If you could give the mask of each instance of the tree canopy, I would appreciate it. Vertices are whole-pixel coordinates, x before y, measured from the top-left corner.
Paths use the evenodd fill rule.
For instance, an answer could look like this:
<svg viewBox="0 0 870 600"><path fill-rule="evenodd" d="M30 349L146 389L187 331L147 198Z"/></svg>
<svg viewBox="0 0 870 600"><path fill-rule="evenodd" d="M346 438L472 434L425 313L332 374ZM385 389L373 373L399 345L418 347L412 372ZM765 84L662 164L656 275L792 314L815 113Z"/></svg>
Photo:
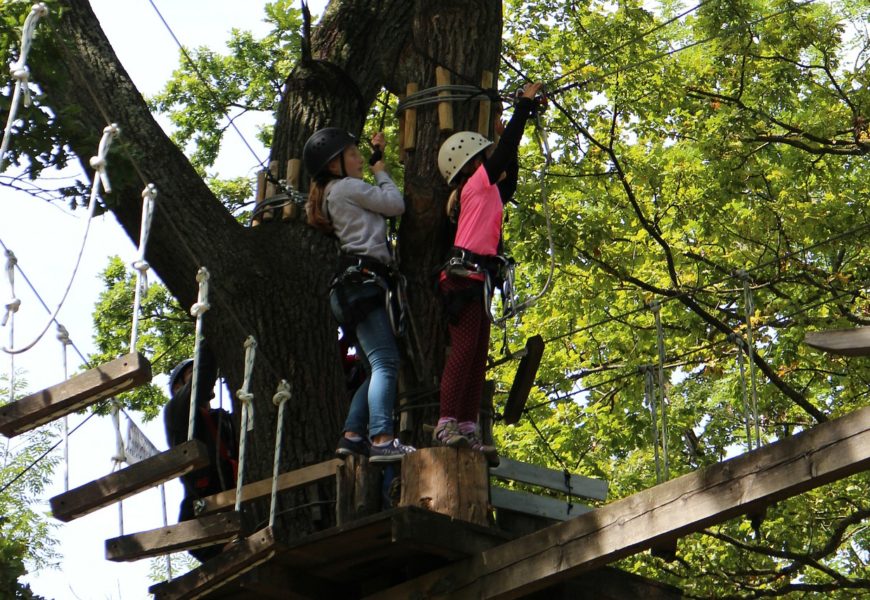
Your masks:
<svg viewBox="0 0 870 600"><path fill-rule="evenodd" d="M867 404L868 359L835 357L816 352L801 342L808 331L870 324L868 296L868 159L870 128L868 5L866 1L701 0L698 4L505 0L497 87L506 99L526 80L544 81L550 101L539 122L553 158L544 175L545 157L530 128L521 153L521 182L505 228L505 245L518 262L518 289L523 299L541 291L553 260L556 274L550 291L492 341L492 358L520 348L528 336L541 334L547 345L524 417L516 426L496 426L498 445L505 455L609 480L612 499L652 486L663 474L664 445L654 443L650 396L660 425L663 394L667 405L666 456L672 477L794 433ZM262 131L275 156L290 152L279 143L297 129L331 117L346 126L373 129L384 114L388 131L398 126L394 115L373 101L382 87L393 93L405 92L394 80L420 42L383 50L395 62L357 86L364 110L350 93L333 112L314 117L292 103L328 76L305 59L307 51L347 70L362 60L347 55L362 33L349 24L358 3L333 1L309 44L300 31L302 20L289 1L270 4L266 11L275 29L263 40L234 31L228 57L203 49L192 50L150 108L169 113L177 129L172 140L186 149L199 177L213 162L227 124L223 112L232 106L276 112L276 130ZM642 554L622 562L621 567L679 586L688 597L747 598L808 595L849 598L869 590L866 473L780 503L752 519L738 519L681 540L674 563ZM76 125L61 127L55 117L81 108L57 103L67 92L56 82L18 124L12 155L37 176L43 166L64 163L82 134ZM270 225L253 246L246 245L250 232L220 234L218 241L244 248L238 259L257 265L289 236L305 240L292 262L329 247L327 242L297 226ZM150 296L148 348L173 353L169 294L155 288ZM247 182L208 182L226 204L202 223L222 232L252 189ZM104 351L113 355L126 322L104 309L97 329ZM107 302L129 303L129 280L117 263L106 272ZM510 360L494 368L496 409L501 411L517 363ZM182 306L191 301L192 287L182 269L160 273ZM444 183L405 172L406 188L443 201ZM34 77L56 51L56 37L44 32L34 46ZM28 7L2 17L4 50L14 56L14 30ZM336 380L336 352L318 348L311 360L332 366L318 375ZM421 27L404 12L425 13L415 2L390 12L403 27ZM401 240L419 241L418 209L401 228ZM430 265L404 261L403 268L425 283ZM122 222L135 223L134 210L106 201ZM308 341L297 323L271 317L268 327L285 326ZM155 412L160 395L137 397L138 407ZM230 295L248 292L238 278L222 287ZM299 282L322 291L322 275ZM335 398L335 386L308 387ZM254 320L252 305L243 305L238 312ZM461 84L480 82L454 70ZM646 367L653 366L652 391L646 384ZM324 316L324 307L315 303L309 314ZM271 285L257 281L254 291L264 293ZM268 351L274 356L287 349L273 344ZM661 363L664 389L657 385Z"/></svg>

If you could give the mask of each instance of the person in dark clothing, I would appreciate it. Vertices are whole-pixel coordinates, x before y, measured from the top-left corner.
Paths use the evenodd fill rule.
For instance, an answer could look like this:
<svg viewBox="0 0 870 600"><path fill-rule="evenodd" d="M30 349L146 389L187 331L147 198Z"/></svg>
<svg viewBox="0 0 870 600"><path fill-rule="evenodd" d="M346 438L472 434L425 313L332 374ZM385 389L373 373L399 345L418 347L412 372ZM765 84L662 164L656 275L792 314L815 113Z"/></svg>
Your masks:
<svg viewBox="0 0 870 600"><path fill-rule="evenodd" d="M204 346L201 351L197 387L196 409L193 437L205 444L211 459L210 465L181 476L185 496L180 504L179 523L196 517L195 500L235 487L238 462L238 440L230 413L221 408L210 408L210 402L217 377L217 365L213 354ZM193 370L193 360L189 359L179 363L172 371L169 381L170 399L164 410L164 422L168 445L173 447L188 441L189 417ZM190 554L203 563L221 552L220 545L191 550Z"/></svg>

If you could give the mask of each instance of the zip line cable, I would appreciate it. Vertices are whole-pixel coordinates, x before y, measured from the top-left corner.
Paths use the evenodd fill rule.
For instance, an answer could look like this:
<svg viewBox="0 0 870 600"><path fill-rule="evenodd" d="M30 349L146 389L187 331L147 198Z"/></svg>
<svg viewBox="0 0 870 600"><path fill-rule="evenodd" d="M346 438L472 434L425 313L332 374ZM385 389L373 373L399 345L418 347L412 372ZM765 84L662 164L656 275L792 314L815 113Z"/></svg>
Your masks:
<svg viewBox="0 0 870 600"><path fill-rule="evenodd" d="M150 4L187 61L189 65L205 88L211 97L216 106L221 107L222 103L214 90L212 86L204 76L168 23L154 2L154 0L147 0ZM245 146L257 162L259 166L268 172L265 165L265 161L261 159L242 133L236 124L234 118L231 118L226 110L222 110L223 115L228 119L228 123L238 135Z"/></svg>

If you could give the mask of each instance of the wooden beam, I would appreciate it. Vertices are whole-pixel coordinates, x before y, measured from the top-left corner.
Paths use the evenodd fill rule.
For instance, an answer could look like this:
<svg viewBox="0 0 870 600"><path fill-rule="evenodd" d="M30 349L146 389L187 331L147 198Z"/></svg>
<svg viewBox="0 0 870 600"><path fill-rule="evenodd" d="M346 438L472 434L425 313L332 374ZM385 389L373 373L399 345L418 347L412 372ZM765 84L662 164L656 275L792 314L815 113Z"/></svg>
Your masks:
<svg viewBox="0 0 870 600"><path fill-rule="evenodd" d="M267 527L251 536L240 541L216 557L203 564L199 567L171 581L151 586L148 591L154 595L155 600L181 600L198 598L221 587L271 559L277 553L277 546L271 528Z"/></svg>
<svg viewBox="0 0 870 600"><path fill-rule="evenodd" d="M568 509L568 504L566 500L561 500L551 497L534 494L527 492L497 487L491 487L490 492L490 502L494 508L512 511L559 521L563 521L591 511L589 507L572 501L570 513Z"/></svg>
<svg viewBox="0 0 870 600"><path fill-rule="evenodd" d="M326 461L281 474L278 478L278 491L284 491L307 485L336 475L337 468L343 465L343 461L339 459L331 459ZM236 492L234 488L203 498L204 507L200 514L207 514L227 509L235 505ZM270 495L272 490L272 477L245 485L242 489L242 503Z"/></svg>
<svg viewBox="0 0 870 600"><path fill-rule="evenodd" d="M106 398L149 382L152 376L150 362L139 353L131 353L72 377L65 381L16 401L0 407L0 433L10 438L33 429L41 425L64 416Z"/></svg>
<svg viewBox="0 0 870 600"><path fill-rule="evenodd" d="M606 500L609 482L570 473L567 482L564 472L502 457L499 466L494 468L490 468L490 475L506 480L517 481L543 487L566 494L597 500Z"/></svg>
<svg viewBox="0 0 870 600"><path fill-rule="evenodd" d="M139 492L209 464L210 460L207 448L203 443L197 440L191 440L94 481L51 498L50 503L54 517L62 521L67 522L133 495Z"/></svg>
<svg viewBox="0 0 870 600"><path fill-rule="evenodd" d="M805 335L805 343L810 346L829 353L848 356L870 356L870 327L859 327L850 329L810 332Z"/></svg>
<svg viewBox="0 0 870 600"><path fill-rule="evenodd" d="M602 508L520 538L377 594L378 599L422 597L516 598L649 548L659 541L696 532L712 525L870 468L870 406L838 419L823 423L799 434L707 468L680 477L612 503Z"/></svg>
<svg viewBox="0 0 870 600"><path fill-rule="evenodd" d="M506 424L512 425L519 421L535 379L541 360L544 349L544 340L539 334L527 339L524 354L517 369L504 410L504 420Z"/></svg>
<svg viewBox="0 0 870 600"><path fill-rule="evenodd" d="M177 524L148 531L125 535L106 540L105 545L106 559L117 562L138 560L185 550L190 550L230 541L241 533L241 518L239 513L232 512L206 516L182 522Z"/></svg>

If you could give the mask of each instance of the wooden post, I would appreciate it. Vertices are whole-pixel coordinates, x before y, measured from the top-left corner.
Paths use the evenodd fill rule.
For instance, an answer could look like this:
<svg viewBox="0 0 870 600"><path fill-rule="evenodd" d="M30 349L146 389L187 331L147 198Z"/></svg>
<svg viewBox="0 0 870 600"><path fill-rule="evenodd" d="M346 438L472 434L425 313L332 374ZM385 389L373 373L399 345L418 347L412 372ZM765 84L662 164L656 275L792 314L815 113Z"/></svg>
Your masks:
<svg viewBox="0 0 870 600"><path fill-rule="evenodd" d="M453 131L453 123L452 104L448 101L438 103L439 126L441 131ZM436 67L436 83L438 87L443 86L450 85L450 74L448 70L442 67ZM442 97L452 94L447 91L443 91L438 94Z"/></svg>
<svg viewBox="0 0 870 600"><path fill-rule="evenodd" d="M403 151L410 151L415 149L416 145L416 108L409 108L404 111L404 138ZM408 83L406 88L407 96L410 96L418 91L419 87L417 83Z"/></svg>
<svg viewBox="0 0 870 600"><path fill-rule="evenodd" d="M381 495L382 469L369 464L368 459L357 455L351 455L344 459L344 464L337 472L337 483L336 522L339 526L381 511Z"/></svg>
<svg viewBox="0 0 870 600"><path fill-rule="evenodd" d="M291 190L300 190L300 185L301 163L301 159L291 159L287 161L286 170L286 178L288 186ZM290 201L282 209L282 221L294 220L299 217L299 207L293 202L291 197Z"/></svg>
<svg viewBox="0 0 870 600"><path fill-rule="evenodd" d="M456 449L443 447L421 449L404 457L402 467L402 484L400 506L416 506L466 521L485 526L489 524L487 462L482 453L467 449Z"/></svg>
<svg viewBox="0 0 870 600"><path fill-rule="evenodd" d="M400 163L404 164L405 156L405 125L406 119L405 115L407 111L403 110L398 113L398 136L399 152L398 159ZM402 94L398 94L398 102L401 103L407 95Z"/></svg>
<svg viewBox="0 0 870 600"><path fill-rule="evenodd" d="M257 175L257 184L255 198L255 211L260 205L265 198L266 188L266 175L264 171L260 171ZM264 219L262 215L257 215L252 221L252 227L260 225Z"/></svg>
<svg viewBox="0 0 870 600"><path fill-rule="evenodd" d="M485 137L489 137L491 121L491 107L492 101L487 98L480 100L479 107L478 132ZM484 90L488 90L492 87L493 75L491 71L483 71L481 81L481 86Z"/></svg>
<svg viewBox="0 0 870 600"><path fill-rule="evenodd" d="M271 177L267 178L265 173L263 173L265 183L264 198L260 201L264 201L276 195L277 191L276 185L270 180L277 177L277 172L278 162L273 160L269 164L269 173ZM262 221L268 221L273 220L275 211L270 208L262 213Z"/></svg>

